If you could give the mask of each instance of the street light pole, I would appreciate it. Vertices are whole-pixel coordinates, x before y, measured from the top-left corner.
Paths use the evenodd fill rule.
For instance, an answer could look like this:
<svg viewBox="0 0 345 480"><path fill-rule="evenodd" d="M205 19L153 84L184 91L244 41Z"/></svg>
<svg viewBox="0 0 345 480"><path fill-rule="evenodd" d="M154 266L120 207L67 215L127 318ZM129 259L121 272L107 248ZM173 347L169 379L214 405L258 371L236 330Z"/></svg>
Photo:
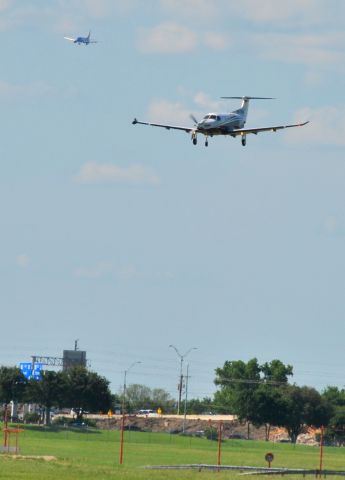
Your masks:
<svg viewBox="0 0 345 480"><path fill-rule="evenodd" d="M124 463L123 462L123 456L124 436L124 432L125 412L125 403L126 389L126 385L127 373L136 365L141 363L141 361L137 361L132 363L128 369L124 371L124 381L123 388L122 409L121 429L120 446L120 464Z"/></svg>
<svg viewBox="0 0 345 480"><path fill-rule="evenodd" d="M180 408L182 395L183 383L183 362L185 357L193 350L197 350L197 348L196 347L192 347L188 350L182 355L179 351L175 346L171 344L169 347L173 348L176 352L178 356L180 359L180 370L179 383L178 390L179 394L178 396L177 413L179 416L180 412Z"/></svg>

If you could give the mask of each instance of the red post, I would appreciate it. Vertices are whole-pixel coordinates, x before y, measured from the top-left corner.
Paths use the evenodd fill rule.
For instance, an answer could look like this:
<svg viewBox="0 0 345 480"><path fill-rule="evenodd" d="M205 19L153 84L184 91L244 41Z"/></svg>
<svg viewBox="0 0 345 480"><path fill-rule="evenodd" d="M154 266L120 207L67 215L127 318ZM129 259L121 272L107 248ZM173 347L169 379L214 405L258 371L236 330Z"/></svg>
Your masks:
<svg viewBox="0 0 345 480"><path fill-rule="evenodd" d="M321 478L323 466L323 442L324 432L324 428L325 427L321 426L320 439L320 459L319 474L320 478Z"/></svg>
<svg viewBox="0 0 345 480"><path fill-rule="evenodd" d="M222 433L222 429L223 425L222 421L219 422L218 431L218 456L217 465L220 466L221 464L221 451ZM218 471L220 470L219 468Z"/></svg>
<svg viewBox="0 0 345 480"><path fill-rule="evenodd" d="M123 454L124 436L124 420L125 418L124 409L122 413L121 428L120 446L120 464L124 463L123 462Z"/></svg>
<svg viewBox="0 0 345 480"><path fill-rule="evenodd" d="M4 447L8 446L7 445L7 433L8 419L8 414L7 403L5 404L4 415Z"/></svg>

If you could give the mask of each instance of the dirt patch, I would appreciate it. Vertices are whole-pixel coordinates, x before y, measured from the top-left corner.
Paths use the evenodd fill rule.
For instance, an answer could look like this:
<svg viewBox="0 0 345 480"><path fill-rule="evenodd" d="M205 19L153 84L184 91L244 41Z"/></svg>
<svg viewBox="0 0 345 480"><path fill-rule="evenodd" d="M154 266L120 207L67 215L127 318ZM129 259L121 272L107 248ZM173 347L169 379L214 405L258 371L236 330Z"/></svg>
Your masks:
<svg viewBox="0 0 345 480"><path fill-rule="evenodd" d="M23 460L28 460L26 459L33 460L43 460L48 462L51 461L55 461L58 459L54 456L46 455L41 456L39 455L12 455L6 454L8 455L2 455L6 458L16 459Z"/></svg>
<svg viewBox="0 0 345 480"><path fill-rule="evenodd" d="M198 436L202 436L206 430L212 427L217 430L221 421L223 426L223 431L222 435L223 439L240 439L259 440L266 441L266 436L265 427L257 428L246 423L241 423L233 415L215 416L187 416L185 420L182 416L173 415L161 416L156 416L130 415L125 417L125 430L149 432L161 432L173 434L179 434L184 433L188 435ZM98 428L103 429L110 429L121 430L121 425L122 417L119 415L108 418L98 416L95 420ZM271 427L270 441L277 442L290 442L288 435L284 428ZM315 438L315 429L310 428L303 434L298 436L297 443L312 445L317 445Z"/></svg>
<svg viewBox="0 0 345 480"><path fill-rule="evenodd" d="M223 423L223 438L229 438L248 439L248 425L233 419L229 420L219 419L215 417L202 418L195 416L195 418L188 418L184 421L183 417L173 416L159 417L127 416L125 419L125 429L133 431L154 432L162 432L174 434L180 434L184 431L188 435L194 435L198 436L210 428L218 429L220 421ZM95 420L97 427L101 429L112 429L119 430L121 427L121 416ZM258 440L265 440L265 428L256 428L250 425L249 430L249 439Z"/></svg>

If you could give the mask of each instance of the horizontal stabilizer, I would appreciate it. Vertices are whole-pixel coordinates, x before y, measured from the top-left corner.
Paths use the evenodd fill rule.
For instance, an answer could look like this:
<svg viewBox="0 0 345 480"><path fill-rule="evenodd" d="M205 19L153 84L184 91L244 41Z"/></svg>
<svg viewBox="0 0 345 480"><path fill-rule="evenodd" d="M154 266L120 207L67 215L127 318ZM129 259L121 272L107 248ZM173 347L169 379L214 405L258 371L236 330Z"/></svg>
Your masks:
<svg viewBox="0 0 345 480"><path fill-rule="evenodd" d="M240 99L244 100L259 99L276 99L273 97L262 97L244 96L223 96L219 98L226 99Z"/></svg>

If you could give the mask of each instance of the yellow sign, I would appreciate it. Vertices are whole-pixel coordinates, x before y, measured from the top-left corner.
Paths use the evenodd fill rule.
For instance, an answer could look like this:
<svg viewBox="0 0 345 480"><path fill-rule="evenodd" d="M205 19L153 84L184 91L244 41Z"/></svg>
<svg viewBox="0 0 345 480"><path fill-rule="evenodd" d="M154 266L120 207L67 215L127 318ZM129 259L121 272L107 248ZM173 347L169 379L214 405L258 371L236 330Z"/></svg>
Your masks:
<svg viewBox="0 0 345 480"><path fill-rule="evenodd" d="M162 409L159 407L157 410L157 414L161 415L162 413Z"/></svg>

